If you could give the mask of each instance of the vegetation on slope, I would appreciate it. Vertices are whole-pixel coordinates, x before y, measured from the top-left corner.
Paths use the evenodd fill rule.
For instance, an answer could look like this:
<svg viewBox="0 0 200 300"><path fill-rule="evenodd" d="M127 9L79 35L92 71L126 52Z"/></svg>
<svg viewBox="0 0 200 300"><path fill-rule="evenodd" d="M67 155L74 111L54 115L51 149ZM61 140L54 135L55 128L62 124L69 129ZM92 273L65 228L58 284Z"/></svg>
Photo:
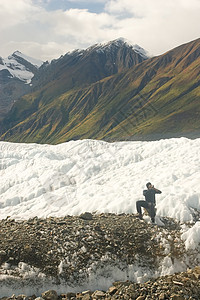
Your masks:
<svg viewBox="0 0 200 300"><path fill-rule="evenodd" d="M24 96L14 107L3 123L4 129L1 139L6 141L49 143L59 143L74 139L92 138L96 139L115 140L146 138L153 135L158 136L199 132L200 128L200 107L199 103L200 95L200 39L194 41L176 48L163 55L149 59L121 72L84 86L77 86L66 91L59 89L60 85L50 82L37 92Z"/></svg>

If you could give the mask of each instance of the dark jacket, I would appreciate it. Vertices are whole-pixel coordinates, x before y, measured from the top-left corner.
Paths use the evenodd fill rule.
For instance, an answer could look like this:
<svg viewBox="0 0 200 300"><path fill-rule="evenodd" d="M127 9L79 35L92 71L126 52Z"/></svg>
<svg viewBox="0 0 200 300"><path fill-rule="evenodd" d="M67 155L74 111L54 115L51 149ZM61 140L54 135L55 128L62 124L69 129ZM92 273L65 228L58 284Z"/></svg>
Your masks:
<svg viewBox="0 0 200 300"><path fill-rule="evenodd" d="M145 200L148 202L155 204L155 194L159 194L163 193L159 190L154 188L146 190L143 191L143 193L144 197L145 195Z"/></svg>

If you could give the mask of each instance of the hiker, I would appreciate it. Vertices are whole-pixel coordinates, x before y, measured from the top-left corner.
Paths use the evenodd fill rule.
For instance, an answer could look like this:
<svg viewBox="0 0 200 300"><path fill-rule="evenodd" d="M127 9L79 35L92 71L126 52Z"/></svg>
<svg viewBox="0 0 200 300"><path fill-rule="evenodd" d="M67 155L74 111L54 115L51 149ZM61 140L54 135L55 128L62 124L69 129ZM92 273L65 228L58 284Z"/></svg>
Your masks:
<svg viewBox="0 0 200 300"><path fill-rule="evenodd" d="M145 196L145 200L140 200L136 202L136 206L138 214L140 219L143 219L142 212L141 206L142 207L146 208L151 218L152 223L155 223L156 207L155 209L156 203L155 198L155 194L161 194L162 192L154 187L149 181L146 185L147 188L148 189L143 191L143 195Z"/></svg>

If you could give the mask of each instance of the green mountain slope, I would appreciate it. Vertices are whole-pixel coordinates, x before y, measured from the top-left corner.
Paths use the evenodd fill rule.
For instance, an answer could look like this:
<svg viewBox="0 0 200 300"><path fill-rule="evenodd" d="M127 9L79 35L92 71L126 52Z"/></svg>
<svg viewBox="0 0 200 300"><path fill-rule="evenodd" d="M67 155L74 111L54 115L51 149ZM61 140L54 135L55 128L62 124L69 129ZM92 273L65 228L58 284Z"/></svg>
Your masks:
<svg viewBox="0 0 200 300"><path fill-rule="evenodd" d="M180 46L160 56L149 59L129 69L105 78L84 87L74 87L63 93L57 93L51 97L55 90L50 82L41 90L23 97L14 107L3 123L4 129L0 140L20 142L59 143L72 139L92 138L110 140L137 139L188 134L200 133L200 39Z"/></svg>

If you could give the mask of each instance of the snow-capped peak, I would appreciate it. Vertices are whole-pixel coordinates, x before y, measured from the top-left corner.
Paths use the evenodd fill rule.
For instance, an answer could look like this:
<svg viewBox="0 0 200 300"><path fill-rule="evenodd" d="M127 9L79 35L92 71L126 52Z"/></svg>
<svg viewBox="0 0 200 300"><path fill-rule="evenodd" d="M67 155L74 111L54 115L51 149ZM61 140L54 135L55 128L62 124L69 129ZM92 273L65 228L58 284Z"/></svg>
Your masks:
<svg viewBox="0 0 200 300"><path fill-rule="evenodd" d="M38 69L43 63L43 61L33 58L24 54L17 50L18 51L16 51L10 56L13 57L19 57L29 62L33 65L37 67Z"/></svg>
<svg viewBox="0 0 200 300"><path fill-rule="evenodd" d="M96 44L88 48L87 50L91 50L94 49L97 51L106 51L110 49L112 48L110 47L121 47L124 45L128 47L128 48L132 48L136 53L140 54L143 58L147 58L149 57L147 51L146 52L143 48L136 44L134 44L130 41L127 39L121 37L119 38L108 42Z"/></svg>
<svg viewBox="0 0 200 300"><path fill-rule="evenodd" d="M0 71L5 70L7 70L10 74L9 78L17 78L22 81L26 83L30 83L32 78L34 75L34 69L38 69L42 64L43 62L41 61L25 55L23 54L19 51L15 51L13 54L4 59L2 57L0 60Z"/></svg>
<svg viewBox="0 0 200 300"><path fill-rule="evenodd" d="M122 37L116 39L102 44L103 47L109 47L111 45L120 46L124 44L125 44L130 47L133 47L133 45L129 40Z"/></svg>

